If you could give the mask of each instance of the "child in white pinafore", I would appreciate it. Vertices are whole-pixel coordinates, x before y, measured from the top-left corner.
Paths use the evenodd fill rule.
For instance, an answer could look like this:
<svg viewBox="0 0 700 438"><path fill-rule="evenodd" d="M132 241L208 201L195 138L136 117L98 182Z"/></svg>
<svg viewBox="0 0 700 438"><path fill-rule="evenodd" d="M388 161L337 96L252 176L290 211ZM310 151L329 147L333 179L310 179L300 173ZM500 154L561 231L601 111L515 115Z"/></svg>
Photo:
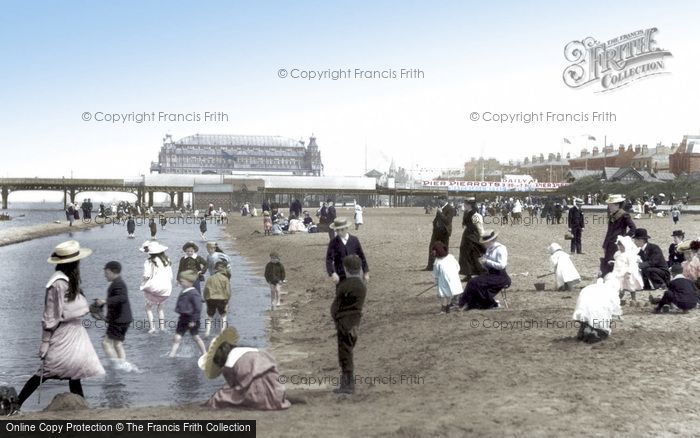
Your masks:
<svg viewBox="0 0 700 438"><path fill-rule="evenodd" d="M550 254L550 262L555 274L556 287L558 291L572 291L574 285L580 282L581 278L569 255L563 251L561 246L557 243L551 243L548 249Z"/></svg>
<svg viewBox="0 0 700 438"><path fill-rule="evenodd" d="M450 304L454 296L460 295L463 291L460 279L459 272L460 267L459 264L453 255L449 254L447 247L441 241L437 241L432 245L432 250L435 256L435 261L433 267L433 274L437 287L437 294L441 304L441 310L440 314L449 314Z"/></svg>
<svg viewBox="0 0 700 438"><path fill-rule="evenodd" d="M614 254L614 264L613 273L618 279L620 283L620 300L624 297L626 291L630 291L631 302L636 302L636 291L643 289L643 280L640 272L639 265L640 259L638 254L640 249L636 246L631 237L627 236L618 236L616 243L619 250ZM624 300L620 302L624 305Z"/></svg>

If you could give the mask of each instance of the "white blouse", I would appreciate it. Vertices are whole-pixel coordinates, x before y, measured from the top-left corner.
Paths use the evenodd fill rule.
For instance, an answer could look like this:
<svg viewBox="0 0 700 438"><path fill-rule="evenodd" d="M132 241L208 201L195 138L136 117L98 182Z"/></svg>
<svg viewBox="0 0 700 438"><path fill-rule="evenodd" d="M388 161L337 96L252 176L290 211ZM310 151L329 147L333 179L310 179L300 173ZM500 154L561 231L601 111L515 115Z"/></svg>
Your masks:
<svg viewBox="0 0 700 438"><path fill-rule="evenodd" d="M497 242L491 246L487 248L485 255L485 266L489 268L500 270L504 270L506 268L507 264L508 255L506 247Z"/></svg>

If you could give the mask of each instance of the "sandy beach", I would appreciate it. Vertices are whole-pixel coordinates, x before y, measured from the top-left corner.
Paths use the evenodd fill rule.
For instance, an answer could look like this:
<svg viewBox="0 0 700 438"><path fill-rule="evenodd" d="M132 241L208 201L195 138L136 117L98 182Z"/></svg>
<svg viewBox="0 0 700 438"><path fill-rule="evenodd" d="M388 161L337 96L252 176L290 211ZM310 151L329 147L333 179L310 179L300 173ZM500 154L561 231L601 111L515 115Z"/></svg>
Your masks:
<svg viewBox="0 0 700 438"><path fill-rule="evenodd" d="M270 315L270 351L277 358L293 407L282 412L208 411L198 406L205 400L192 400L192 405L119 409L100 409L71 413L24 413L26 419L76 418L81 419L211 419L232 418L257 420L258 436L418 436L589 435L628 435L691 434L700 428L700 415L694 401L700 384L692 378L700 353L697 345L699 313L652 315L641 292L641 307L624 307L624 319L616 322L609 340L591 346L575 341L576 328L570 320L578 293L553 292L552 276L545 292L534 291L535 276L549 273L547 247L553 240L568 248L563 238L567 226L530 223L514 226L490 225L487 217L487 228L496 228L509 251L509 272L514 282L507 295L507 309L440 314L434 289L415 297L432 283L432 273L421 271L426 262L432 219L419 208L365 209L365 223L357 233L367 254L371 277L355 356L356 372L360 377L354 396L340 398L330 392L339 375L334 327L328 313L335 289L324 269L327 233L263 236L261 218L231 216L227 230L232 246L253 264L261 276L270 250L279 250L287 273L286 295L282 296L283 306ZM588 284L596 275L606 223L603 216L590 213L583 237L583 255L572 258ZM669 218L641 219L636 226L645 228L666 254L672 229L683 228L688 236L698 236L700 227L692 216L684 216L677 228ZM456 218L449 249L457 257L461 231L461 218ZM339 215L352 216L349 210L339 209Z"/></svg>

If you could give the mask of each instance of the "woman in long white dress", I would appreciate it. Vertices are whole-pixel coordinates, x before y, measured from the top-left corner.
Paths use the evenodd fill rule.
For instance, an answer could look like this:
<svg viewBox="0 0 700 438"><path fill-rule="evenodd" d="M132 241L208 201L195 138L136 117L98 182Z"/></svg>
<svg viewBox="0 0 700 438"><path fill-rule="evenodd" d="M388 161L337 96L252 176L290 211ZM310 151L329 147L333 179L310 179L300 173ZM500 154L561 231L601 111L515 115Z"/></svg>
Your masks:
<svg viewBox="0 0 700 438"><path fill-rule="evenodd" d="M47 262L56 265L56 269L46 285L45 304L42 320L43 333L39 355L43 362L42 366L25 384L18 397L20 406L39 386L43 380L52 379L69 380L69 388L71 393L83 396L81 380L88 377L104 374L104 370L92 345L87 332L82 323L82 317L89 312L89 306L80 286L81 281L80 277L79 260L90 255L92 251L86 248L81 248L77 241L71 240L57 245Z"/></svg>

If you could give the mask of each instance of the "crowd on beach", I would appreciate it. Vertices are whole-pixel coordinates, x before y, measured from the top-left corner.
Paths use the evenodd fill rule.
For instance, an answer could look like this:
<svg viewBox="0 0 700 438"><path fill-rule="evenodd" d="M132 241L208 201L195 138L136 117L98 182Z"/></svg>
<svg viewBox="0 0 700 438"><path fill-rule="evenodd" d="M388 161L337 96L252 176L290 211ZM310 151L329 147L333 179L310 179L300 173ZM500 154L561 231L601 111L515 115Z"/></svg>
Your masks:
<svg viewBox="0 0 700 438"><path fill-rule="evenodd" d="M648 291L654 313L671 312L685 313L697 306L700 269L700 240L686 240L684 231L678 229L668 234L672 242L665 257L661 248L652 242L647 230L636 226L633 216L638 217L631 200L620 194L611 194L604 200L607 207L607 231L602 244L603 252L598 269L598 281L581 289L572 319L580 322L577 339L591 343L601 341L609 336L614 318L622 318L621 305L626 304L628 295L630 304L638 306L637 291ZM470 310L499 308L502 304L495 298L512 284L507 272L508 254L506 246L498 241L498 231L484 229L484 208L487 202L478 203L474 197L464 198L463 231L458 260L448 252L453 219L457 214L457 209L442 196L438 202L429 249L428 263L425 270L433 272L441 305L441 314L447 314L452 309ZM582 254L582 233L586 223L583 210L584 197L574 197L569 207L565 199L546 199L544 205L551 205L564 216L568 229L567 237L571 242L569 254L558 243L552 242L547 249L557 289L570 291L582 281L571 255ZM518 220L521 205L539 205L540 201L527 197L524 204L520 199L495 200L496 205L504 205L510 220ZM646 205L652 214L657 198L664 199L664 194L637 200L640 212ZM674 225L678 224L680 216L672 212L671 217ZM553 219L559 222L558 212Z"/></svg>
<svg viewBox="0 0 700 438"><path fill-rule="evenodd" d="M237 331L227 323L227 310L230 297L230 259L214 241L206 243L207 257L199 256L199 246L193 241L184 243L177 270L154 233L139 249L145 254L141 289L151 335L165 330L163 303L170 297L174 278L181 288L175 310L179 317L169 357L175 357L184 335L190 334L202 354L197 362L208 378L223 374L227 384L207 401L209 407L241 406L262 409L283 409L289 406L273 356L262 350L240 345ZM443 196L437 199L425 270L432 273L443 316L451 312L496 309L502 306L498 299L510 286L507 246L499 240L498 230L484 228L484 216L497 213L511 221L522 219L523 211L549 218L552 223L565 221L571 246L568 252L554 241L546 247L557 290L572 291L583 282L576 267L575 256L583 253L582 236L586 223L583 205L599 201L597 194L570 198L497 198L491 202L468 197L461 202L463 231L457 259L448 252L453 220L459 210ZM621 318L623 304L641 305L636 293L647 290L654 313L668 312L685 313L697 306L700 281L700 240L687 240L682 230L673 230L667 258L644 229L634 223L635 203L621 194L609 194L604 200L608 218L597 280L581 289L572 318L579 323L578 339L592 344L610 336L613 318ZM26 382L18 397L17 409L47 379L69 379L69 391L82 396L81 379L105 372L80 321L88 312L108 323L102 346L113 368L127 367L124 344L132 317L127 285L121 278L121 264L114 259L103 267L108 286L106 297L89 305L80 287L80 261L92 252L73 240L56 245L47 262L57 267L47 284L40 355L42 367ZM316 210L317 224L304 209L298 199L291 202L288 220L277 204L265 200L262 205L263 232L268 235L310 231L311 226L328 232L325 266L329 280L335 287L335 297L330 311L336 330L340 381L334 393L354 394L354 355L369 279L369 264L358 237L349 233L352 225L357 232L363 222L362 207L355 201L353 220L338 216L333 202L330 198ZM264 277L270 286L271 311L282 305L280 298L286 275L279 251L271 251ZM200 318L205 303L204 338L210 338L215 316L219 314L221 329L207 347L200 335ZM664 194L642 198L637 204L651 209ZM257 208L244 204L241 215L257 217ZM206 222L200 221L200 236L205 242ZM133 225L126 221L128 236L133 237ZM211 204L204 215L215 214ZM274 226L287 228L275 234ZM674 226L681 216L672 216ZM301 230L292 221L299 221Z"/></svg>

